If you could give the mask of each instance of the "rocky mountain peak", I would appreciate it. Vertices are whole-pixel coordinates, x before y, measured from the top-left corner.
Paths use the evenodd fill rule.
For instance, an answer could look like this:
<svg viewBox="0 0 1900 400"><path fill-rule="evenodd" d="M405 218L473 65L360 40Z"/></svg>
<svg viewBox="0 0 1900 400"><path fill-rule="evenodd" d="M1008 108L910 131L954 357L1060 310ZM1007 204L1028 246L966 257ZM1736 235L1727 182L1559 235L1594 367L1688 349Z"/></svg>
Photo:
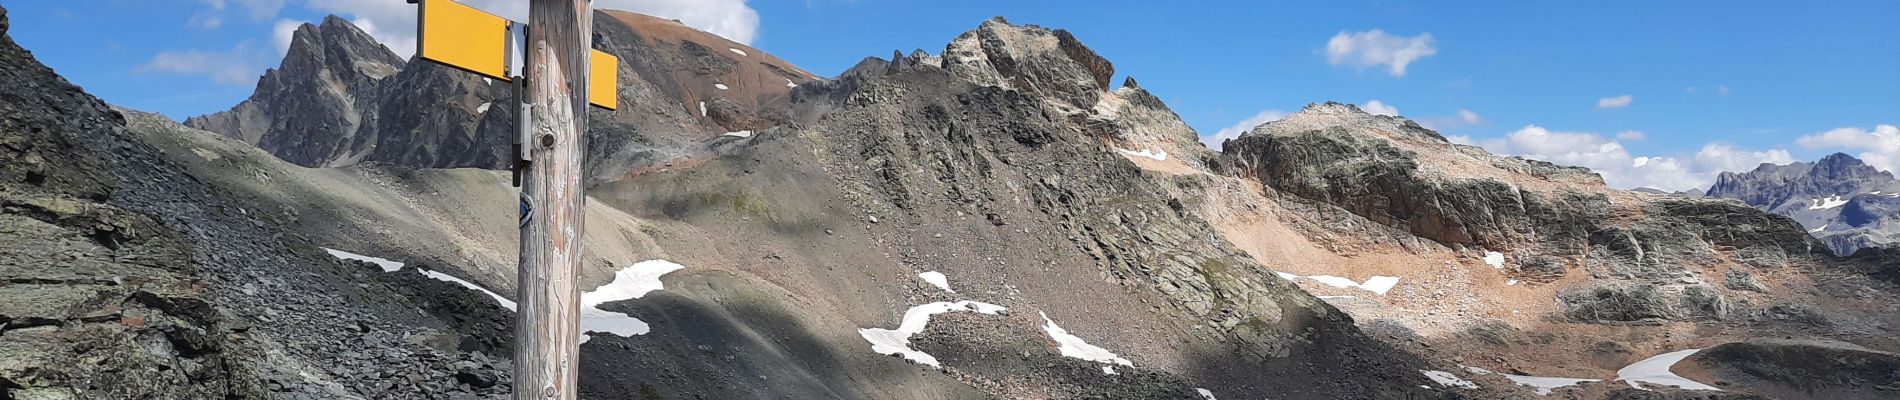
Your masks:
<svg viewBox="0 0 1900 400"><path fill-rule="evenodd" d="M1335 127L1353 127L1362 129L1347 129L1351 132L1370 134L1429 146L1444 147L1450 144L1443 136L1406 118L1372 114L1352 104L1329 101L1309 104L1300 111L1256 127L1248 134L1288 135Z"/></svg>
<svg viewBox="0 0 1900 400"><path fill-rule="evenodd" d="M1810 174L1825 178L1838 179L1856 179L1870 177L1885 177L1885 179L1875 178L1882 180L1893 180L1890 172L1880 170L1864 163L1862 160L1846 154L1837 152L1824 157L1814 164L1815 168Z"/></svg>
<svg viewBox="0 0 1900 400"><path fill-rule="evenodd" d="M228 111L187 119L188 126L218 133L257 145L290 162L306 166L340 166L360 160L373 144L360 139L366 125L373 127L375 112L364 112L374 105L380 81L401 71L406 62L346 19L331 15L318 24L304 24L295 31L285 56L278 67L265 72L251 98Z"/></svg>
<svg viewBox="0 0 1900 400"><path fill-rule="evenodd" d="M1109 81L1114 71L1113 64L1089 49L1066 30L1053 30L1033 25L1013 25L999 17L984 21L978 28L964 33L947 45L942 57L942 67L953 74L981 85L1009 88L1060 99L1074 109L1085 109L1093 106L1104 92L1110 89Z"/></svg>
<svg viewBox="0 0 1900 400"><path fill-rule="evenodd" d="M405 64L404 60L351 22L335 15L328 15L318 24L303 24L295 30L284 61L280 70L313 65L306 62L316 61L322 66L334 72L351 72L374 79L379 79L393 74ZM308 71L286 71L290 73L303 73Z"/></svg>

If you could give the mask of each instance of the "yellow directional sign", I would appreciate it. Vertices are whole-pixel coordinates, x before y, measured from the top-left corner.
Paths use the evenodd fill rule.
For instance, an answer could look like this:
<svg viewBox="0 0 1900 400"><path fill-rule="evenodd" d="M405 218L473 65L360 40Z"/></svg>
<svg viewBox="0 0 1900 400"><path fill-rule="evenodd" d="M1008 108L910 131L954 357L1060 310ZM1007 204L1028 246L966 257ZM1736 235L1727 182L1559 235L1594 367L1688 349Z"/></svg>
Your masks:
<svg viewBox="0 0 1900 400"><path fill-rule="evenodd" d="M593 105L610 110L617 109L617 71L618 61L617 57L599 50L590 50L590 73L588 79L588 101Z"/></svg>
<svg viewBox="0 0 1900 400"><path fill-rule="evenodd" d="M513 34L511 27L515 22L451 0L419 0L417 52L420 58L502 81L510 81L510 48L517 45L510 40ZM617 78L618 58L602 51L591 50L588 96L590 104L610 110L617 109Z"/></svg>
<svg viewBox="0 0 1900 400"><path fill-rule="evenodd" d="M509 80L508 56L509 42L509 20L450 0L421 0L419 13L417 51L421 58L503 81Z"/></svg>

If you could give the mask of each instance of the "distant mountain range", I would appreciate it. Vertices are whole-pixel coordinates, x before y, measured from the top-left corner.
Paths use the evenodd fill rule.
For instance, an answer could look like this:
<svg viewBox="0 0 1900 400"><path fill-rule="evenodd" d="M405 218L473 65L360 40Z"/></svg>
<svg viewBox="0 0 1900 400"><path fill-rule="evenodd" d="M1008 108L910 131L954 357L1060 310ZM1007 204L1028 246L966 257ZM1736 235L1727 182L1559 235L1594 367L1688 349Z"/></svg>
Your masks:
<svg viewBox="0 0 1900 400"><path fill-rule="evenodd" d="M1835 153L1812 163L1798 162L1786 165L1764 164L1752 171L1744 173L1723 172L1705 195L1711 197L1732 198L1769 212L1791 217L1809 229L1810 234L1821 239L1838 255L1850 255L1863 248L1878 246L1891 246L1900 240L1900 181L1887 171L1881 171L1847 154Z"/></svg>

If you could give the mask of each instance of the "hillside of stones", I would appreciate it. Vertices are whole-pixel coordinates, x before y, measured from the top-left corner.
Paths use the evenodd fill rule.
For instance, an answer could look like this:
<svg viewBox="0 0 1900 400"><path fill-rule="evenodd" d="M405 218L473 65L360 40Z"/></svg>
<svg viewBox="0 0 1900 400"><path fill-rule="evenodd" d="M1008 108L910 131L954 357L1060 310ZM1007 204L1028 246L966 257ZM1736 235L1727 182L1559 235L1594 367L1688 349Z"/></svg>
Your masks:
<svg viewBox="0 0 1900 400"><path fill-rule="evenodd" d="M457 345L458 337L478 335L466 316L430 312L420 304L466 304L471 299L432 285L361 273L363 266L340 262L322 253L308 238L289 231L177 166L129 132L123 117L37 61L5 35L0 36L0 76L15 84L0 86L0 230L0 344L0 399L280 398L444 398L507 393L506 362ZM0 35L9 28L6 11L0 7Z"/></svg>

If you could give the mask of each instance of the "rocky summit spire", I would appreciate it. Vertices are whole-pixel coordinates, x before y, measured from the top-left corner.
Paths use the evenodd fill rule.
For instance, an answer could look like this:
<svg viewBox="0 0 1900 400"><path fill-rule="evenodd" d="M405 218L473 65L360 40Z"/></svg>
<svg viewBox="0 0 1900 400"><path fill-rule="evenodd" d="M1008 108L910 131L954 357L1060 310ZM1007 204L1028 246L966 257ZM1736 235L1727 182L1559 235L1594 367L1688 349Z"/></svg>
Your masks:
<svg viewBox="0 0 1900 400"><path fill-rule="evenodd" d="M316 25L304 24L295 30L285 56L277 68L266 71L251 98L229 111L187 119L186 125L243 140L265 149L288 161L305 166L331 166L358 153L355 141L365 123L364 112L374 101L364 101L375 97L378 82L400 71L405 61L345 19L332 15Z"/></svg>

